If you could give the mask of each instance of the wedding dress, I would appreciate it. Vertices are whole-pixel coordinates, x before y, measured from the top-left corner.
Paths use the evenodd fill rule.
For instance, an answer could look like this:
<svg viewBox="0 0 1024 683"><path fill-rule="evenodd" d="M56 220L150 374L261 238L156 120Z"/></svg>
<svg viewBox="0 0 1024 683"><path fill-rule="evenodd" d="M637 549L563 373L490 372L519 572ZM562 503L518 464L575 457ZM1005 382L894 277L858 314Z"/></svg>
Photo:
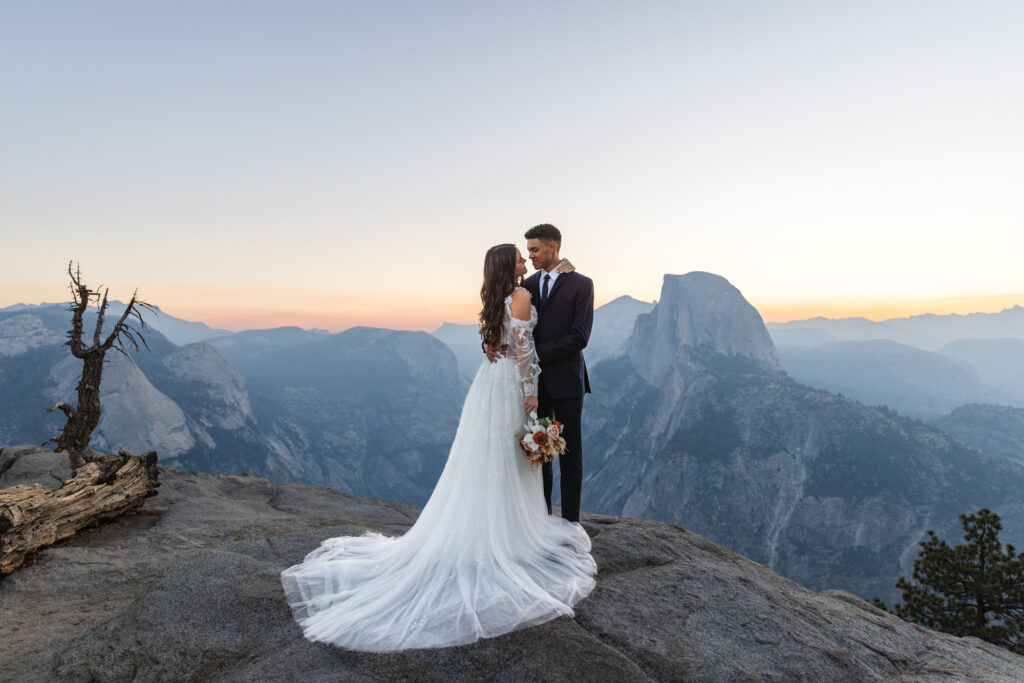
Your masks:
<svg viewBox="0 0 1024 683"><path fill-rule="evenodd" d="M592 591L597 567L590 554L591 542L581 525L547 514L540 469L528 464L517 439L525 430L524 390L534 396L540 371L531 335L538 315L532 305L530 321L510 317L511 295L505 299L505 336L510 352L495 364L484 360L469 389L445 468L416 523L401 538L368 531L363 536L331 538L281 575L284 590L295 617L307 638L353 650L383 652L459 645L541 623L563 615L573 615L573 605Z"/></svg>

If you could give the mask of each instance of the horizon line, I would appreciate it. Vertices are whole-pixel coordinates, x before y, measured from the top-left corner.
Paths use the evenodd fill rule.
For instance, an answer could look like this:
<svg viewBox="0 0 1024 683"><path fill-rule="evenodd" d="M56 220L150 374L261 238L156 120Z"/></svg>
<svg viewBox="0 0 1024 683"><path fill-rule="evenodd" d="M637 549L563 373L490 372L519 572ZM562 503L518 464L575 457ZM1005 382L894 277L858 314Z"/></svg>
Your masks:
<svg viewBox="0 0 1024 683"><path fill-rule="evenodd" d="M874 323L924 316L965 316L975 314L993 315L1024 306L1024 294L1011 294L894 301L878 301L843 299L808 301L747 301L757 310L765 324L780 324L804 322L816 319L842 320L847 319L864 319ZM446 324L474 324L476 313L470 312L444 317L436 314L418 318L394 312L367 316L364 311L354 315L336 312L308 311L255 310L237 311L199 308L172 304L171 308L179 312L171 313L166 307L154 306L161 312L183 321L203 324L211 328L232 332L293 327L309 330L326 330L334 334L357 327L433 332ZM28 308L63 305L69 302L7 303L0 301L0 310L20 306ZM656 304L657 300L645 301L626 294L603 301L595 310L611 302L627 297L637 301ZM126 303L113 299L111 303Z"/></svg>

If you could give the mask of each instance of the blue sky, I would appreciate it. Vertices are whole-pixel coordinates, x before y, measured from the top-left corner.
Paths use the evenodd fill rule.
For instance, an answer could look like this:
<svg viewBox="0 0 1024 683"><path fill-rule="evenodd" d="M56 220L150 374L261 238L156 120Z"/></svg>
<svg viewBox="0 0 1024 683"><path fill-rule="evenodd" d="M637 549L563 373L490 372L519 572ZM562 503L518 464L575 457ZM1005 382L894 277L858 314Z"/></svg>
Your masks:
<svg viewBox="0 0 1024 683"><path fill-rule="evenodd" d="M517 240L533 223L554 222L565 234L564 252L596 282L599 303L623 294L654 300L664 274L706 269L729 278L770 319L823 315L991 309L1024 301L1019 265L1024 248L1024 86L1024 5L1014 2L629 2L410 2L14 3L0 3L0 74L5 95L0 114L0 304L63 299L66 261L79 259L86 274L119 294L135 288L173 314L231 327L295 324L341 329L357 323L430 329L447 320L470 322L476 313L482 254L491 244Z"/></svg>

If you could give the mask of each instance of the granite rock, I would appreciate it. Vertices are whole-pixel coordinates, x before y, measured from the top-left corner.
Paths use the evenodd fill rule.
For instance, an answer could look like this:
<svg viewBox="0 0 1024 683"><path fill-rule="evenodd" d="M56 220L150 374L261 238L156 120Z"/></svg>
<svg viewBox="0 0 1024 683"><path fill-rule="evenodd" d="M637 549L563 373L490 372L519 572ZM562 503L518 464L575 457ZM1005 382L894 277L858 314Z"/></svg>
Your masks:
<svg viewBox="0 0 1024 683"><path fill-rule="evenodd" d="M1024 677L1024 658L982 641L936 633L902 621L840 590L812 592L747 559L679 526L643 519L584 514L582 522L592 537L600 575L595 593L580 603L574 616L466 646L390 654L357 653L306 641L289 614L277 576L327 537L373 530L399 535L414 522L419 510L411 505L359 498L319 486L277 485L252 475L213 475L163 468L160 493L137 512L85 532L40 554L39 560L0 581L4 619L0 621L0 668L11 681L74 680L133 681L188 680L544 680L1019 680ZM57 467L60 455L33 451L28 456ZM0 486L6 486L9 471L0 476Z"/></svg>

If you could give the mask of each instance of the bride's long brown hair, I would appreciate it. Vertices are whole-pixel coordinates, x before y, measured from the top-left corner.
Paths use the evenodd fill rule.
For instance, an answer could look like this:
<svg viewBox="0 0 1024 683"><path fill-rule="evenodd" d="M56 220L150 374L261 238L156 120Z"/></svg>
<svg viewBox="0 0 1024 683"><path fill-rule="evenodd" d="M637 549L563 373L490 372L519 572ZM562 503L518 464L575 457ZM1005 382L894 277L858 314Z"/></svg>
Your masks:
<svg viewBox="0 0 1024 683"><path fill-rule="evenodd" d="M514 244L500 244L489 249L485 255L483 283L480 294L483 306L479 315L480 330L483 342L491 346L500 346L503 342L504 300L519 283L520 278L516 278L517 252Z"/></svg>

